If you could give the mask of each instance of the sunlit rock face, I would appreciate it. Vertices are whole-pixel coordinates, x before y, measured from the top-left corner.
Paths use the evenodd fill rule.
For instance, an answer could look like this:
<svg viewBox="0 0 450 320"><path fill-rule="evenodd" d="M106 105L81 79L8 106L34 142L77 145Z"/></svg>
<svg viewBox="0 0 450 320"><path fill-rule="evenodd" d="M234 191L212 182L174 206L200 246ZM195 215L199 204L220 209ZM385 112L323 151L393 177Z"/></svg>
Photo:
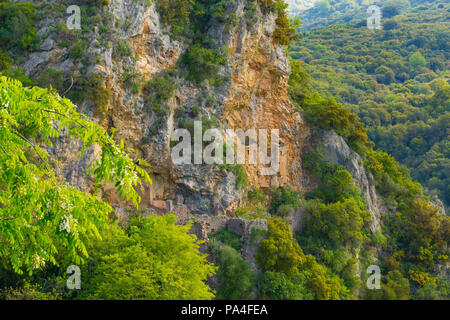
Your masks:
<svg viewBox="0 0 450 320"><path fill-rule="evenodd" d="M290 65L285 46L275 43L272 36L276 26L276 15L272 12L262 13L259 8L255 11L252 25L248 24L245 8L248 1L240 0L230 9L238 22L231 29L216 21L208 26L207 35L216 42L217 47L227 47L228 59L218 73L227 80L220 86L212 85L206 81L197 86L179 76L173 79L176 88L167 103L169 107L168 115L163 119L157 116L145 100L145 94L133 92L124 84L123 74L131 69L140 74L144 82L164 74L177 67L189 44L185 40L175 39L168 28L162 24L154 2L151 6L145 1L114 0L104 10L121 21L127 21L127 27L113 26L113 39L108 46L98 43L98 30L92 30L91 39L87 52L96 56L86 67L78 64L65 54L64 49L57 46L58 40L50 37L45 41L38 52L33 53L25 64L27 74L37 75L48 67L79 75L83 67L104 79L103 85L110 93L109 103L102 118L96 116L95 106L88 99L79 104L81 110L108 128L114 127L116 140L123 140L127 146L133 149L134 156L145 158L151 165L152 187L147 187L143 195L143 205L150 207L157 201L170 200L183 203L193 212L233 216L242 199L243 191L236 188L236 175L232 172L222 169L217 165L195 164L175 165L171 158L171 138L177 127L176 111L181 108L189 112L197 104L203 116L216 118L219 122L219 129L266 130L279 129L280 147L279 168L275 174L265 175L261 173L262 163L249 164L247 160L244 166L249 185L263 188L291 186L297 189L303 189L303 174L301 168L301 151L308 128L299 113L295 112L287 94ZM71 165L60 168L60 173L70 182L88 191L92 182L84 174L88 160L97 155L93 151L84 160L73 159L75 145L65 146L54 150L61 161ZM114 56L113 51L121 42L129 45L132 51L129 57L121 59ZM43 35L58 21L49 21L40 31ZM113 201L120 202L110 187L105 190ZM214 97L216 103L212 106L204 102L204 97ZM159 123L157 132L151 132L155 124Z"/></svg>
<svg viewBox="0 0 450 320"><path fill-rule="evenodd" d="M237 187L235 172L223 169L219 165L195 164L175 165L171 156L172 147L171 138L178 127L177 110L183 109L188 114L198 105L202 116L217 119L219 130L279 130L279 165L276 173L269 175L262 174L262 168L268 166L258 161L256 165L246 162L243 166L249 185L264 189L272 187L288 187L306 192L315 188L314 180L302 169L302 153L314 144L312 137L313 132L300 113L295 110L288 97L288 83L290 72L290 64L285 46L277 44L272 37L276 27L276 14L272 12L263 13L258 7L251 17L253 22L249 25L246 10L247 0L239 0L229 9L238 22L230 28L217 21L210 23L206 32L218 47L227 48L227 59L218 72L225 80L221 86L206 82L196 85L180 76L173 77L175 88L167 102L168 114L162 119L153 111L142 91L134 92L124 84L123 75L131 69L138 73L144 82L165 74L179 67L179 61L190 45L187 41L173 36L169 28L162 23L154 1L151 5L146 1L112 0L101 15L110 15L119 21L126 21L126 25L117 23L111 25L113 38L106 44L98 41L99 33L96 27L87 35L88 43L86 54L96 58L88 60L88 65L84 65L72 59L59 44L58 35L48 31L62 21L48 19L38 32L44 40L40 49L30 55L24 66L26 73L35 76L50 68L70 73L75 79L85 70L103 79L101 86L109 91L109 100L102 116L98 116L93 102L87 99L79 104L79 109L108 129L115 128L115 136L118 141L123 140L133 156L145 158L151 165L149 170L154 184L146 187L142 194L142 208L167 211L171 205L183 205L192 213L234 217L236 210L242 203L246 190ZM73 157L81 144L63 140L52 149L54 156L63 164L58 171L66 180L84 190L89 191L93 183L85 174L88 161L98 156L98 150L90 150L82 160ZM127 43L132 51L126 58L119 58L112 53L120 43ZM126 207L115 194L113 186L107 186L104 191L115 207ZM362 181L360 186L368 196L372 191L362 179L364 174L355 169L355 179ZM289 1L296 7L310 6L314 1L297 1ZM205 97L214 97L214 105L207 104ZM153 130L156 123L159 130ZM368 198L370 205L375 202Z"/></svg>

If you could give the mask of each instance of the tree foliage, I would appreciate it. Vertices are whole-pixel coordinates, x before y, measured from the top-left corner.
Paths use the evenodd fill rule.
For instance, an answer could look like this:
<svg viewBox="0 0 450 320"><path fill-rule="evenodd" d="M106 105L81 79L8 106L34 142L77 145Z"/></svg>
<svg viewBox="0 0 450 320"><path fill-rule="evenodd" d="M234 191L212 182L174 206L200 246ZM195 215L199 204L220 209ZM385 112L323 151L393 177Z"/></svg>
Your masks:
<svg viewBox="0 0 450 320"><path fill-rule="evenodd" d="M55 257L59 247L69 248L67 253L74 262L81 263L88 255L81 237L91 235L98 235L98 226L102 224L107 214L113 209L95 195L82 192L70 186L55 174L47 151L47 147L52 147L55 140L61 137L78 140L82 145L79 154L81 159L94 145L100 148L98 158L91 162L88 172L93 175L97 186L101 183L114 183L119 194L138 207L140 199L136 189L143 181L150 182L149 176L139 165L147 165L143 160L134 161L126 154L124 144L117 146L112 137L102 128L75 111L76 107L68 100L62 98L56 93L36 87L31 88L23 87L19 81L0 77L0 241L1 245L0 257L9 262L13 269L20 274L24 268L30 273L48 263L56 264Z"/></svg>
<svg viewBox="0 0 450 320"><path fill-rule="evenodd" d="M217 298L220 299L236 300L245 299L249 299L254 285L255 275L251 269L250 264L242 258L241 254L235 249L227 245L225 245L217 241L212 240L209 244L209 248L214 254L218 268L217 275L219 283L217 290Z"/></svg>
<svg viewBox="0 0 450 320"><path fill-rule="evenodd" d="M200 254L199 249L200 242L195 235L188 234L191 224L183 226L175 225L176 218L172 213L161 217L153 216L146 218L133 218L125 231L113 224L107 226L102 230L103 240L91 240L89 248L91 255L89 262L83 267L82 272L85 277L85 284L79 298L84 299L101 299L136 300L143 299L158 300L211 299L215 296L206 283L207 278L215 273L215 267L206 260L206 255Z"/></svg>

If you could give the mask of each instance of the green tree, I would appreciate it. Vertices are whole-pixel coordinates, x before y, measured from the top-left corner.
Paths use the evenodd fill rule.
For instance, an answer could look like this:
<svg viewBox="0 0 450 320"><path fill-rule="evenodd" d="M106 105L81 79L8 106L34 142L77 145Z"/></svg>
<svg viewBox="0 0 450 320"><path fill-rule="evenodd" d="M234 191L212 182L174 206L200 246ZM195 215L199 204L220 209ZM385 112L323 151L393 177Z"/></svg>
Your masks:
<svg viewBox="0 0 450 320"><path fill-rule="evenodd" d="M39 39L36 28L34 27L35 21L35 9L29 2L21 3L17 3L10 1L0 1L0 46L8 49L12 49L19 53L22 50L36 49Z"/></svg>
<svg viewBox="0 0 450 320"><path fill-rule="evenodd" d="M285 300L313 300L313 294L309 292L306 286L306 279L305 274L300 274L296 276L289 277L282 273L269 272L262 274L258 280L258 294L262 299Z"/></svg>
<svg viewBox="0 0 450 320"><path fill-rule="evenodd" d="M91 241L89 247L91 257L88 264L83 267L82 274L86 275L82 293L78 298L87 299L116 299L120 300L157 299L165 300L170 299L211 299L215 296L206 283L207 278L215 273L215 266L206 260L206 255L201 254L199 250L200 243L195 235L188 233L192 224L181 226L176 224L176 215L170 214L161 217L153 216L146 218L132 218L126 232L112 223L102 230L103 239Z"/></svg>
<svg viewBox="0 0 450 320"><path fill-rule="evenodd" d="M416 51L415 53L410 56L409 61L411 67L415 69L419 67L423 67L426 66L426 60L424 56L422 55L420 51Z"/></svg>
<svg viewBox="0 0 450 320"><path fill-rule="evenodd" d="M160 14L163 21L167 24L171 25L174 32L178 33L183 31L185 26L189 25L190 19L190 15L194 5L196 1L192 0L157 0L157 9Z"/></svg>
<svg viewBox="0 0 450 320"><path fill-rule="evenodd" d="M410 286L408 279L403 277L400 271L392 271L387 274L385 282L381 283L381 290L366 290L366 298L376 300L409 300Z"/></svg>
<svg viewBox="0 0 450 320"><path fill-rule="evenodd" d="M197 44L189 47L189 48L183 56L182 60L187 69L188 73L187 78L192 81L195 81L198 85L205 80L208 79L214 78L217 72L218 72L219 66L214 55L212 51L208 49Z"/></svg>
<svg viewBox="0 0 450 320"><path fill-rule="evenodd" d="M308 215L305 221L305 229L304 236L314 238L323 239L332 248L339 246L349 246L354 248L358 246L367 239L368 228L371 218L367 210L362 208L358 202L351 198L327 205L316 201L311 201L307 203L307 209Z"/></svg>
<svg viewBox="0 0 450 320"><path fill-rule="evenodd" d="M10 265L16 273L22 273L24 269L30 273L48 263L57 264L55 257L59 248L66 248L67 256L75 263L81 263L88 255L82 239L89 236L99 236L97 227L102 225L112 208L95 195L79 191L66 183L54 173L46 148L53 146L53 139L60 137L64 131L66 137L78 140L82 143L80 158L94 145L100 146L100 157L91 163L88 171L95 178L96 186L103 182L114 183L119 194L126 200L138 206L140 198L136 190L143 180L150 183L149 175L139 165L147 165L143 160L133 161L126 153L123 143L117 146L113 138L102 128L75 111L76 107L68 100L61 98L58 94L37 87L25 88L19 81L0 77L0 257L6 265Z"/></svg>
<svg viewBox="0 0 450 320"><path fill-rule="evenodd" d="M281 272L289 276L295 275L299 273L298 267L303 263L305 258L302 250L298 244L294 240L292 234L287 225L277 218L272 218L268 220L268 238L262 241L258 251L255 256L256 260L263 271Z"/></svg>
<svg viewBox="0 0 450 320"><path fill-rule="evenodd" d="M254 283L254 274L251 269L250 264L242 258L241 254L233 248L227 245L223 245L213 240L208 246L215 256L218 267L217 275L219 283L217 290L217 299L229 299L233 300L242 299L249 299Z"/></svg>

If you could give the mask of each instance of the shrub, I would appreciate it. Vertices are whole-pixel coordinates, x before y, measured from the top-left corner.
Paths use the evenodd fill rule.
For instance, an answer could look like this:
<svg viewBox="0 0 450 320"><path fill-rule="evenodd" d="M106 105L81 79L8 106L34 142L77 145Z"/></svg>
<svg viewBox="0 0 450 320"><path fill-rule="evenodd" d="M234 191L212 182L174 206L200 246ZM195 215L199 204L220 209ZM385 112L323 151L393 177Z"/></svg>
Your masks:
<svg viewBox="0 0 450 320"><path fill-rule="evenodd" d="M119 39L113 49L113 53L112 56L113 58L117 58L130 57L132 54L132 50L130 46L125 40L121 39Z"/></svg>
<svg viewBox="0 0 450 320"><path fill-rule="evenodd" d="M21 52L21 50L31 50L37 48L39 41L36 28L34 27L35 19L35 10L30 3L18 3L7 1L2 1L0 4L0 46L9 49L13 49L17 52Z"/></svg>
<svg viewBox="0 0 450 320"><path fill-rule="evenodd" d="M104 85L104 80L101 75L95 74L89 74L86 80L83 85L84 89L86 92L88 98L89 98L96 108L95 115L103 119L105 116L107 111L107 107L109 103L110 96L110 92Z"/></svg>
<svg viewBox="0 0 450 320"><path fill-rule="evenodd" d="M10 69L13 64L13 62L7 53L0 50L0 71L6 71Z"/></svg>
<svg viewBox="0 0 450 320"><path fill-rule="evenodd" d="M75 61L82 61L86 54L88 46L88 43L85 41L80 41L74 46L72 48L69 54L70 59L71 58Z"/></svg>
<svg viewBox="0 0 450 320"><path fill-rule="evenodd" d="M190 15L196 0L157 0L156 4L157 8L162 20L166 25L170 25L172 27L172 31L177 35L183 33L184 29L190 22Z"/></svg>
<svg viewBox="0 0 450 320"><path fill-rule="evenodd" d="M67 25L65 23L61 23L56 26L55 30L56 34L57 32L58 44L65 47L70 47L73 43L77 43L80 39L80 34L75 29L73 30L68 29Z"/></svg>
<svg viewBox="0 0 450 320"><path fill-rule="evenodd" d="M62 94L62 92L64 89L64 79L65 81L64 71L59 71L54 68L48 68L41 73L36 80L39 86L49 88L51 87L57 90Z"/></svg>
<svg viewBox="0 0 450 320"><path fill-rule="evenodd" d="M276 21L276 28L273 34L274 41L282 45L289 45L293 41L300 40L297 34L297 30L300 26L300 19L295 19L291 20L288 16L287 10L288 4L283 1L278 0L274 6L275 9L278 14Z"/></svg>
<svg viewBox="0 0 450 320"><path fill-rule="evenodd" d="M423 67L426 66L426 60L420 52L421 51L416 51L415 53L410 56L409 61L410 64L413 69L415 69L419 67Z"/></svg>
<svg viewBox="0 0 450 320"><path fill-rule="evenodd" d="M307 280L304 274L301 274L293 277L289 277L282 273L268 272L261 275L260 276L257 281L258 295L261 299L280 300L312 300L313 296L306 287L306 282Z"/></svg>
<svg viewBox="0 0 450 320"><path fill-rule="evenodd" d="M247 175L246 174L244 168L242 164L223 164L219 165L219 167L224 170L230 171L231 172L235 175L236 181L236 188L241 189L248 185Z"/></svg>
<svg viewBox="0 0 450 320"><path fill-rule="evenodd" d="M169 108L167 102L172 96L176 88L171 79L167 76L154 76L152 79L145 83L143 90L145 98L145 103L150 105L152 109L158 116L162 118L166 118L169 112Z"/></svg>
<svg viewBox="0 0 450 320"><path fill-rule="evenodd" d="M188 49L181 59L187 70L187 79L195 82L198 84L202 83L205 79L214 79L219 69L218 61L212 51L208 49L197 44L195 44L188 48Z"/></svg>
<svg viewBox="0 0 450 320"><path fill-rule="evenodd" d="M81 0L82 5L83 4L90 5L98 7L99 6L103 6L101 7L108 6L110 4L110 0Z"/></svg>
<svg viewBox="0 0 450 320"><path fill-rule="evenodd" d="M153 216L146 218L132 218L126 232L115 225L108 225L102 232L102 240L95 241L90 244L90 259L88 264L83 267L84 283L80 298L85 299L123 299L127 300L148 299L210 299L215 296L206 283L207 278L215 273L215 267L206 260L206 256L200 253L196 236L188 233L192 225L180 226L175 224L177 218L171 214L161 217Z"/></svg>
<svg viewBox="0 0 450 320"><path fill-rule="evenodd" d="M261 192L261 190L255 187L253 187L248 191L247 195L247 199L251 202L256 204L260 203L264 203L266 200L266 195Z"/></svg>
<svg viewBox="0 0 450 320"><path fill-rule="evenodd" d="M268 220L268 238L262 241L257 253L255 255L256 261L263 271L278 272L283 273L289 276L295 275L299 273L299 267L305 260L303 252L298 243L294 241L291 231L287 225L276 218L272 218Z"/></svg>
<svg viewBox="0 0 450 320"><path fill-rule="evenodd" d="M124 83L125 87L131 90L132 94L137 94L140 92L142 85L142 78L141 74L132 68L127 68L121 75L123 83Z"/></svg>
<svg viewBox="0 0 450 320"><path fill-rule="evenodd" d="M200 106L196 104L191 107L191 114L194 118L200 115L201 114L201 110Z"/></svg>
<svg viewBox="0 0 450 320"><path fill-rule="evenodd" d="M150 104L154 106L155 105L159 105L165 102L172 97L174 91L175 91L176 87L168 76L154 76L152 79L145 83L144 88L144 93L146 96L145 101Z"/></svg>
<svg viewBox="0 0 450 320"><path fill-rule="evenodd" d="M209 248L215 256L218 267L217 275L219 283L217 290L217 299L229 299L233 300L242 299L249 299L254 283L254 275L248 262L244 260L240 254L232 247L218 243L214 241L210 241Z"/></svg>
<svg viewBox="0 0 450 320"><path fill-rule="evenodd" d="M25 284L20 288L3 290L5 291L0 292L0 298L3 300L61 300L61 295L55 291L51 292L45 292L39 285L35 284L30 284L29 282L25 282Z"/></svg>
<svg viewBox="0 0 450 320"><path fill-rule="evenodd" d="M225 245L229 246L238 251L242 249L243 244L243 240L241 236L236 233L232 231L230 231L225 228L222 229L216 232L209 233L208 236L211 239L216 239L221 242Z"/></svg>
<svg viewBox="0 0 450 320"><path fill-rule="evenodd" d="M289 188L284 188L280 189L272 189L271 194L271 198L272 196L269 212L273 214L279 213L279 209L283 206L283 213L286 213L288 207L297 209L300 204L300 198L301 194L299 191L295 191Z"/></svg>
<svg viewBox="0 0 450 320"><path fill-rule="evenodd" d="M385 66L379 66L375 71L376 76L376 80L380 83L385 84L389 84L394 81L395 77L395 75L393 71L389 68Z"/></svg>
<svg viewBox="0 0 450 320"><path fill-rule="evenodd" d="M365 208L361 208L360 204L353 199L346 199L346 200L326 205L317 201L308 202L306 208L308 215L304 223L304 231L302 234L306 237L310 237L319 239L323 239L325 244L331 248L335 248L339 246L349 246L354 248L361 244L368 239L369 225L371 221L371 217L369 213Z"/></svg>

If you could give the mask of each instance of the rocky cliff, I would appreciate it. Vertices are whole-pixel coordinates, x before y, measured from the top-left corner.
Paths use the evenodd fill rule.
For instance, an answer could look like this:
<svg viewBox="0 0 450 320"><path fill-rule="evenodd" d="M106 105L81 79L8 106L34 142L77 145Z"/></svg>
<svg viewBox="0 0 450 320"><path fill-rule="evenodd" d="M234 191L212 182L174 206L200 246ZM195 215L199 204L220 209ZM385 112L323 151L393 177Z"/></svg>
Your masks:
<svg viewBox="0 0 450 320"><path fill-rule="evenodd" d="M124 141L134 155L146 159L151 165L150 172L154 184L147 187L143 196L142 209L147 212L163 213L171 210L177 214L181 224L191 219L195 221L193 229L199 238L207 240L207 233L226 227L244 236L248 235L254 223L242 219L232 220L245 195L245 190L238 186L236 172L218 165L196 164L175 165L171 158L171 138L175 130L181 126L180 118L191 121L201 120L214 122L220 130L231 129L278 129L280 141L280 165L277 175L261 175L262 163L243 165L249 185L263 189L289 186L300 191L310 191L316 187L314 180L302 167L302 155L305 149L318 144L323 144L327 160L344 166L352 175L363 194L373 218L372 231L379 228L379 204L371 176L366 173L360 157L349 148L342 138L332 132L320 132L309 127L300 113L295 111L287 94L290 65L286 47L275 42L273 38L278 18L275 12L253 8L250 24L247 5L252 1L238 0L227 6L228 15L233 17L234 24L225 24L219 19L211 19L205 32L216 48L226 48L226 58L217 71L218 76L224 80L219 83L206 80L199 83L189 81L179 72L181 59L189 49L190 41L173 35L169 26L161 21L156 2L123 0L112 0L97 17L104 22L93 28L83 28L84 47L82 54L87 59L80 59L61 43L69 31L55 32L65 20L57 16L50 16L42 21L38 32L42 40L41 48L30 55L23 65L25 73L37 79L50 69L71 77L70 86L63 92L69 94L77 89L77 78L100 79L97 90L107 93L106 101L100 112L95 94L84 98L78 103L80 109L108 129L115 128L115 138ZM81 146L75 143L68 144L64 139L52 149L54 157L63 164L58 170L69 182L85 190L90 190L92 183L85 173L88 159L95 158L97 153L94 149L82 160L73 157L74 151ZM163 84L174 86L164 103L167 109L162 117L147 98L151 93L133 87L133 82L144 83L158 77L171 80ZM110 187L103 192L115 206L120 217L126 219L126 204L120 202ZM292 226L296 231L301 224L302 210L292 216ZM253 250L247 242L243 254L251 259ZM120 53L122 47L131 50L125 55ZM266 228L265 221L257 223L259 228ZM92 82L82 90L91 90ZM104 28L110 28L105 36Z"/></svg>
<svg viewBox="0 0 450 320"><path fill-rule="evenodd" d="M103 123L105 127L116 129L115 136L133 149L136 156L143 157L151 163L153 185L144 197L144 205L149 206L156 200L171 200L188 205L190 209L201 213L232 214L239 204L242 196L236 185L234 174L221 169L216 165L174 165L171 159L170 139L178 124L175 119L177 110L185 110L188 114L194 106L201 106L201 115L191 119L218 119L220 129L280 129L280 169L277 175L265 176L260 174L261 164L244 166L250 185L262 187L291 185L301 190L304 186L300 155L304 139L308 134L308 128L300 114L295 112L287 96L288 81L290 70L286 47L275 43L272 36L276 26L276 16L274 12L263 13L258 9L255 13L253 26L249 26L245 12L246 0L237 1L229 9L237 22L232 29L217 21L208 26L207 35L216 42L214 46L227 48L228 59L218 72L226 81L221 85L212 85L206 81L198 85L177 76L172 77L176 88L168 101L168 115L162 118L150 109L142 92L134 92L124 84L123 74L132 68L144 82L173 70L188 47L188 43L173 38L168 27L163 25L154 2L150 5L145 1L113 0L101 15L109 15L117 21L127 21L127 28L117 23L112 25L112 40L106 45L100 43L98 27L84 36L89 40L85 55L96 57L86 65L71 58L67 49L57 45L61 40L52 30L64 21L47 19L39 31L43 43L39 51L32 53L23 66L27 74L36 77L50 68L81 77L83 72L101 76L101 85L110 93L103 118L97 116L95 103L89 98L78 104L82 110ZM59 148L54 154L67 165L61 170L67 180L85 189L89 189L89 183L84 175L86 162L71 158L72 146ZM128 44L132 51L128 58L114 58L114 47L123 43ZM159 130L152 135L156 122Z"/></svg>

